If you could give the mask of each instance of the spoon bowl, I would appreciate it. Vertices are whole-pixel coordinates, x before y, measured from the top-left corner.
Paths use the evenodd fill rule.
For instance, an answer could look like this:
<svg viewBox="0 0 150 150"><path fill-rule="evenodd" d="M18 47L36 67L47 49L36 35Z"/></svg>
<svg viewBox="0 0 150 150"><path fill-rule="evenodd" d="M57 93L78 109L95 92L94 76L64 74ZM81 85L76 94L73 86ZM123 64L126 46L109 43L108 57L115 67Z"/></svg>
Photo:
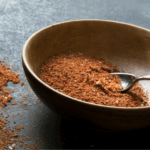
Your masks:
<svg viewBox="0 0 150 150"><path fill-rule="evenodd" d="M121 84L123 88L124 89L122 89L118 91L123 93L129 91L134 85L134 84L140 80L150 80L150 75L139 77L137 77L133 74L126 73L122 73L118 72L120 73L111 73L109 74L116 75L120 78Z"/></svg>

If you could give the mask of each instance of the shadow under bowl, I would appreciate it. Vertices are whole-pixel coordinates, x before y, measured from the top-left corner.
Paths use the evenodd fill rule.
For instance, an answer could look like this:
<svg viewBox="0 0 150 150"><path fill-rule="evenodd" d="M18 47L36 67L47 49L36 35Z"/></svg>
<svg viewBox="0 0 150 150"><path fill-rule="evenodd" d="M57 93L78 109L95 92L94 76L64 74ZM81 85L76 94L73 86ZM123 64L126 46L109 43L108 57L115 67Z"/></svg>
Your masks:
<svg viewBox="0 0 150 150"><path fill-rule="evenodd" d="M107 61L113 64L118 66L120 70L137 75L150 74L150 31L146 29L132 25L119 22L100 20L78 20L76 21L70 21L49 26L34 33L26 42L23 48L22 53L22 62L25 74L30 85L35 93L43 103L51 109L62 117L70 119L79 123L79 124L83 124L87 127L95 129L104 128L108 130L129 130L141 128L145 127L150 126L150 106L136 108L136 107L129 108L119 107L106 106L88 103L68 96L61 93L44 83L39 77L41 65L50 57L59 53L62 53L70 51L75 52L81 52L81 53L93 56L96 58L103 58ZM147 82L143 84L144 90L149 90L149 83Z"/></svg>

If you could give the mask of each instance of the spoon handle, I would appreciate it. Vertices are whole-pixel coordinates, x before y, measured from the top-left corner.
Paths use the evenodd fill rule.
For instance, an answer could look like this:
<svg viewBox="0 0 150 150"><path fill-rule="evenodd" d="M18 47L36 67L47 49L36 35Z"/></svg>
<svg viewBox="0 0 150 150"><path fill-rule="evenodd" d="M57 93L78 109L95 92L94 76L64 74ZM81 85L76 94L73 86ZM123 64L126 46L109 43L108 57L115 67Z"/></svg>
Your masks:
<svg viewBox="0 0 150 150"><path fill-rule="evenodd" d="M147 76L144 76L136 78L137 81L142 80L150 80L150 75L145 75Z"/></svg>

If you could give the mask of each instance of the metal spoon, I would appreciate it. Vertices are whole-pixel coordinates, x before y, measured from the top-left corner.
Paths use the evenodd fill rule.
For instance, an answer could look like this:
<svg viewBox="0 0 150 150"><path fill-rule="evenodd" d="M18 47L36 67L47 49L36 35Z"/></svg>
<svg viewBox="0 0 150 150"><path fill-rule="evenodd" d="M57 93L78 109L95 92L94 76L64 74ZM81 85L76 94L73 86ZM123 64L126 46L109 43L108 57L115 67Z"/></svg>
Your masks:
<svg viewBox="0 0 150 150"><path fill-rule="evenodd" d="M150 80L150 75L148 75L140 77L136 77L135 75L127 73L109 73L113 75L118 75L119 79L120 77L121 83L121 84L123 88L122 90L119 90L119 92L126 92L131 89L136 82L140 80Z"/></svg>

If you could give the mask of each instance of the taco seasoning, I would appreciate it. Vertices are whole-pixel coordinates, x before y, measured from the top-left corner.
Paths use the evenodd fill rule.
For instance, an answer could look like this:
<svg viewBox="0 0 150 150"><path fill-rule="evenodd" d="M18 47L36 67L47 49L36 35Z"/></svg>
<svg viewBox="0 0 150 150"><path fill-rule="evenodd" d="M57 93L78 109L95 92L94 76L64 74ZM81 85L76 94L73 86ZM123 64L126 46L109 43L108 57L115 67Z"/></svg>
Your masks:
<svg viewBox="0 0 150 150"><path fill-rule="evenodd" d="M10 120L16 116L8 111L7 113L9 114L6 116L4 115L6 110L3 108L11 105L17 105L19 101L14 102L10 104L9 101L10 103L13 99L14 98L10 94L16 91L7 89L8 82L11 81L12 81L13 84L16 84L20 82L19 74L14 73L16 72L11 71L11 68L6 65L5 63L0 61L0 150L10 149L11 150L18 149L14 147L21 147L23 149L29 149L27 148L36 149L40 149L34 144L36 143L31 144L33 143L28 144L26 140L29 138L21 134L18 132L24 128L24 125L14 126L13 128L9 126L9 124L10 122L15 124L17 123ZM25 83L21 82L20 85L21 86ZM13 107L14 111L15 113L15 109ZM19 115L20 113L16 114ZM25 142L23 141L24 139L25 141ZM15 90L17 90L16 88ZM10 108L12 108L11 106ZM18 112L18 109L17 110Z"/></svg>
<svg viewBox="0 0 150 150"><path fill-rule="evenodd" d="M119 77L115 75L110 75L110 73L115 72L119 72L118 68L110 63L107 62L103 59L96 59L90 56L80 53L66 53L64 54L59 54L52 57L45 62L42 66L40 76L41 80L53 88L64 94L80 100L101 105L113 106L122 107L135 107L148 106L148 95L144 91L142 87L137 83L126 93L121 93L117 91L122 88L121 83Z"/></svg>

